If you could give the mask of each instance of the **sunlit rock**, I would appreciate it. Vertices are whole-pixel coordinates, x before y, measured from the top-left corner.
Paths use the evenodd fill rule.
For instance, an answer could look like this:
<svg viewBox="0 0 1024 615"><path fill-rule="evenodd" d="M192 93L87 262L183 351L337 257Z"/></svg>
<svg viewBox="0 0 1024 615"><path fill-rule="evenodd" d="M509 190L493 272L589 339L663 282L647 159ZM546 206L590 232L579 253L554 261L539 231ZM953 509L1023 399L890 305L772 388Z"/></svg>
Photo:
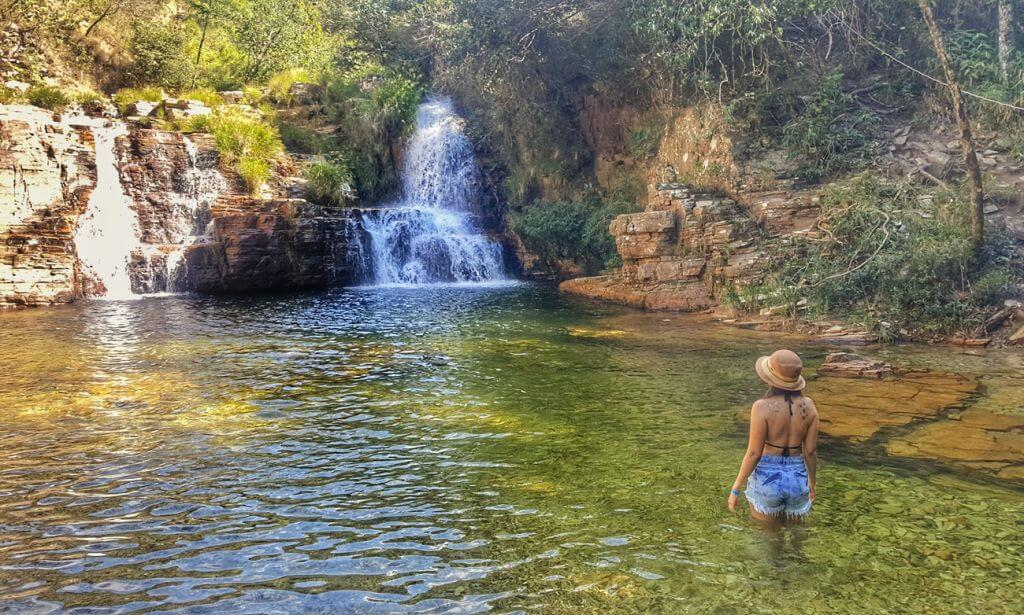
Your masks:
<svg viewBox="0 0 1024 615"><path fill-rule="evenodd" d="M71 127L56 121L52 113L37 108L24 106L0 106L0 307L44 305L68 302L81 294L73 238L78 217L84 210L96 181L96 173L92 134L88 129Z"/></svg>

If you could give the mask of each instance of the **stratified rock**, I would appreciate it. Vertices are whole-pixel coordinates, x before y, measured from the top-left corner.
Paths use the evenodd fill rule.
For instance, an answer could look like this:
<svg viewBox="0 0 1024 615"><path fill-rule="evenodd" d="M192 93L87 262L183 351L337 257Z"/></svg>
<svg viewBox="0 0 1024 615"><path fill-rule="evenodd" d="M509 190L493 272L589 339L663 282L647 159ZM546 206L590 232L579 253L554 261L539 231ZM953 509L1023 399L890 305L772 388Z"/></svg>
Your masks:
<svg viewBox="0 0 1024 615"><path fill-rule="evenodd" d="M96 183L95 153L91 133L86 129L75 129L56 122L51 113L29 106L0 106L0 308L16 306L34 306L68 302L81 295L74 241L74 233L78 217L85 209L90 194Z"/></svg>
<svg viewBox="0 0 1024 615"><path fill-rule="evenodd" d="M995 373L986 378L985 395L960 412L952 413L947 419L923 424L911 431L902 434L887 443L887 449L893 455L937 459L971 467L993 470L1002 478L1024 478L1024 389L1020 385L1020 376L1011 371L1004 374Z"/></svg>
<svg viewBox="0 0 1024 615"><path fill-rule="evenodd" d="M612 221L609 228L624 263L618 272L608 276L565 281L560 287L564 292L654 310L699 311L716 305L715 288L726 283L742 285L756 280L761 255L750 239L756 232L756 225L738 205L729 199L692 194L675 183L658 183L659 195L654 202L658 209L619 216Z"/></svg>
<svg viewBox="0 0 1024 615"><path fill-rule="evenodd" d="M820 375L825 375L843 377L872 378L879 378L893 374L894 370L892 366L883 361L865 358L853 353L837 352L828 355L816 372Z"/></svg>
<svg viewBox="0 0 1024 615"><path fill-rule="evenodd" d="M352 282L360 258L363 238L359 236L350 210L330 209L301 200L288 199L264 201L254 199L239 204L240 213L214 213L209 236L206 241L189 246L185 254L187 288L202 292L237 292L286 289L319 288Z"/></svg>

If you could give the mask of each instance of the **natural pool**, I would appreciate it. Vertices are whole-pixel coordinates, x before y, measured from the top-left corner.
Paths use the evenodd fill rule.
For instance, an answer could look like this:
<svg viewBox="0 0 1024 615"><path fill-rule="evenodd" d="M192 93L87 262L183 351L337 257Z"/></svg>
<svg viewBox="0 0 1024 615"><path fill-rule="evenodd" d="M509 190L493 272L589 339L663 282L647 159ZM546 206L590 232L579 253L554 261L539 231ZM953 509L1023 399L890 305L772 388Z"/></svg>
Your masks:
<svg viewBox="0 0 1024 615"><path fill-rule="evenodd" d="M813 369L827 349L775 336L714 327L691 317L636 312L567 302L545 287L515 286L358 290L244 299L169 297L0 314L0 611L154 612L528 612L1019 612L1024 606L1024 493L1016 483L949 471L933 462L894 459L873 447L824 442L816 511L803 552L772 560L748 516L732 517L723 508L746 435L737 413L764 391L752 371L754 358L784 344L802 352ZM1014 370L999 353L978 357L941 350L900 348L884 351L890 360L953 371Z"/></svg>

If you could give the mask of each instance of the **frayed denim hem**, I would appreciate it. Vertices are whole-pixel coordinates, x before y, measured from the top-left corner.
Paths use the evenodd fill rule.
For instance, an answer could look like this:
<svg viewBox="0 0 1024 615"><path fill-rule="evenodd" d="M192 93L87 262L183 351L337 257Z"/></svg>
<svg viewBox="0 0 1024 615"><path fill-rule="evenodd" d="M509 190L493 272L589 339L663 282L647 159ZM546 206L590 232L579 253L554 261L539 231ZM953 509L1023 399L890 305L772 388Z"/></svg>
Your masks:
<svg viewBox="0 0 1024 615"><path fill-rule="evenodd" d="M759 513L765 516L779 519L783 518L797 521L804 520L810 515L813 503L809 501L798 509L794 510L786 510L785 506L774 507L768 507L757 501L756 496L752 497L749 489L744 492L745 497L750 505Z"/></svg>

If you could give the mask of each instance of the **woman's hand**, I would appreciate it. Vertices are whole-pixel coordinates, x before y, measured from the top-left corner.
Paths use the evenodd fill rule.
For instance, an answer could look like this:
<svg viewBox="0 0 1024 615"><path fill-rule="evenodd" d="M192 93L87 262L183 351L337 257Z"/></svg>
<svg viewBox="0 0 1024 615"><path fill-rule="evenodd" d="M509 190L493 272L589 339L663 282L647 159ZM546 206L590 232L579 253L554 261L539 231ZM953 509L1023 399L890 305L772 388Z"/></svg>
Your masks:
<svg viewBox="0 0 1024 615"><path fill-rule="evenodd" d="M738 490L734 488L730 491L728 499L728 508L731 513L735 513L737 508L738 500Z"/></svg>
<svg viewBox="0 0 1024 615"><path fill-rule="evenodd" d="M813 483L809 483L809 494L810 502L813 503L815 499L815 486Z"/></svg>

